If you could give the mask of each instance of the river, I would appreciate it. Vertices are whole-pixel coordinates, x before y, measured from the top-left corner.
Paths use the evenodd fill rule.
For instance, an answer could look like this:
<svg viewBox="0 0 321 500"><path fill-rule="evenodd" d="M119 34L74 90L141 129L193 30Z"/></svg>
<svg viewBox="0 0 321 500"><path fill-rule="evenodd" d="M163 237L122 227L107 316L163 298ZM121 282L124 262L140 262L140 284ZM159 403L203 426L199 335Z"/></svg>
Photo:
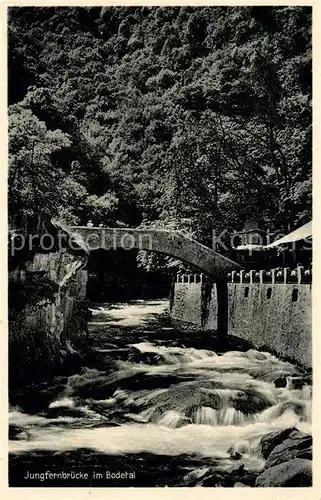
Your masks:
<svg viewBox="0 0 321 500"><path fill-rule="evenodd" d="M131 304L97 305L93 310L93 319L89 326L89 339L93 354L85 358L81 373L59 377L48 386L42 385L33 396L40 406L32 410L15 406L10 409L11 438L10 443L10 486L233 486L232 478L241 477L245 483L252 484L258 471L265 467L260 451L259 440L269 432L295 426L304 432L311 433L311 385L301 369L268 353L239 347L230 343L222 347L212 334L174 328L166 315L168 300L135 301ZM40 398L45 392L47 399Z"/></svg>

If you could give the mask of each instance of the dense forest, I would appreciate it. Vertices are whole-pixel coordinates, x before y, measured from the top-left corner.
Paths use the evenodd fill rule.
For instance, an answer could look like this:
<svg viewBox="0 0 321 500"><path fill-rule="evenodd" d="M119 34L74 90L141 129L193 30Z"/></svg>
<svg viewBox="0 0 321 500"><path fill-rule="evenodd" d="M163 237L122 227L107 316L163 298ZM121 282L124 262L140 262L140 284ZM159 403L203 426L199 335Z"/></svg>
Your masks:
<svg viewBox="0 0 321 500"><path fill-rule="evenodd" d="M208 245L213 230L240 230L248 219L257 220L262 228L287 231L311 218L311 110L311 9L306 7L45 7L29 8L9 8L8 32L9 102L9 214L11 227L30 232L41 230L52 217L70 224L86 224L89 219L94 223L117 227L155 226L186 231Z"/></svg>

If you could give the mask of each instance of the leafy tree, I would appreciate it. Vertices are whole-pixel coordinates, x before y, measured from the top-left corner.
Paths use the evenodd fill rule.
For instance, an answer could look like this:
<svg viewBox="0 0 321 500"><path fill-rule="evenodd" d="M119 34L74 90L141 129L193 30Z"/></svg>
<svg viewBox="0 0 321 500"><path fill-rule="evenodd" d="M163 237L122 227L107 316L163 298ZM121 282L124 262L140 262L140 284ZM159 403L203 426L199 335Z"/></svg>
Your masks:
<svg viewBox="0 0 321 500"><path fill-rule="evenodd" d="M77 204L86 192L86 189L69 175L64 174L63 165L59 166L54 162L54 154L68 149L72 145L69 136L58 129L54 131L48 130L44 122L40 121L30 110L18 105L12 105L9 109L9 153L10 157L9 170L9 211L11 223L16 226L26 231L40 231L45 224L53 217L59 215L59 209L63 207L68 208L73 204Z"/></svg>
<svg viewBox="0 0 321 500"><path fill-rule="evenodd" d="M70 223L83 224L90 219L110 225L140 226L145 224L185 230L210 246L213 229L239 230L248 219L256 218L260 224L284 232L310 219L311 213L312 160L311 155L312 120L311 91L311 8L305 7L205 7L17 7L9 9L9 108L10 142L9 203L11 223L33 230L41 226L46 218L57 215Z"/></svg>

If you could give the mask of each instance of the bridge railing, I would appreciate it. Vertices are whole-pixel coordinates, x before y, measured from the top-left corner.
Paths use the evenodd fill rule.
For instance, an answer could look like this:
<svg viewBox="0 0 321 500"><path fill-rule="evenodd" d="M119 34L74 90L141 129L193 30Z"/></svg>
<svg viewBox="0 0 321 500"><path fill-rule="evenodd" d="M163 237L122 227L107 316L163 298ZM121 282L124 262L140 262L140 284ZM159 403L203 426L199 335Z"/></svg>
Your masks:
<svg viewBox="0 0 321 500"><path fill-rule="evenodd" d="M227 275L227 281L231 283L260 283L283 284L287 283L308 284L312 283L312 272L311 268L304 268L303 266L299 266L294 269L286 268L288 267L268 270L253 270L247 271L243 270L239 271L233 271ZM204 283L206 279L205 274L190 274L178 273L176 277L176 283L184 283L188 284L193 283Z"/></svg>
<svg viewBox="0 0 321 500"><path fill-rule="evenodd" d="M273 284L280 283L287 283L308 284L312 282L312 270L309 268L304 268L303 266L299 266L294 269L288 268L287 267L268 270L233 271L227 275L228 281L232 283L269 283Z"/></svg>
<svg viewBox="0 0 321 500"><path fill-rule="evenodd" d="M177 273L176 278L176 283L203 283L204 279L204 274L191 274Z"/></svg>

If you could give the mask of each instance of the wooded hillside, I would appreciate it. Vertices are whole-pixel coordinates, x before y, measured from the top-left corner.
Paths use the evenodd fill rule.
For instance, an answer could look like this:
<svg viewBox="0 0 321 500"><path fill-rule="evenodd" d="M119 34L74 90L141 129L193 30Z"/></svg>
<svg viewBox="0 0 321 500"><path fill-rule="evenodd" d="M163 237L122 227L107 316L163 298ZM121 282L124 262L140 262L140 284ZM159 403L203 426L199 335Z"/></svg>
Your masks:
<svg viewBox="0 0 321 500"><path fill-rule="evenodd" d="M164 8L157 7L33 8L10 8L9 17L9 137L10 141L9 208L11 225L26 231L39 230L52 216L74 224L84 224L89 220L111 226L152 225L189 231L202 241L209 244L213 228L237 230L250 218L271 229L287 230L311 218L311 9L304 7L186 7Z"/></svg>

